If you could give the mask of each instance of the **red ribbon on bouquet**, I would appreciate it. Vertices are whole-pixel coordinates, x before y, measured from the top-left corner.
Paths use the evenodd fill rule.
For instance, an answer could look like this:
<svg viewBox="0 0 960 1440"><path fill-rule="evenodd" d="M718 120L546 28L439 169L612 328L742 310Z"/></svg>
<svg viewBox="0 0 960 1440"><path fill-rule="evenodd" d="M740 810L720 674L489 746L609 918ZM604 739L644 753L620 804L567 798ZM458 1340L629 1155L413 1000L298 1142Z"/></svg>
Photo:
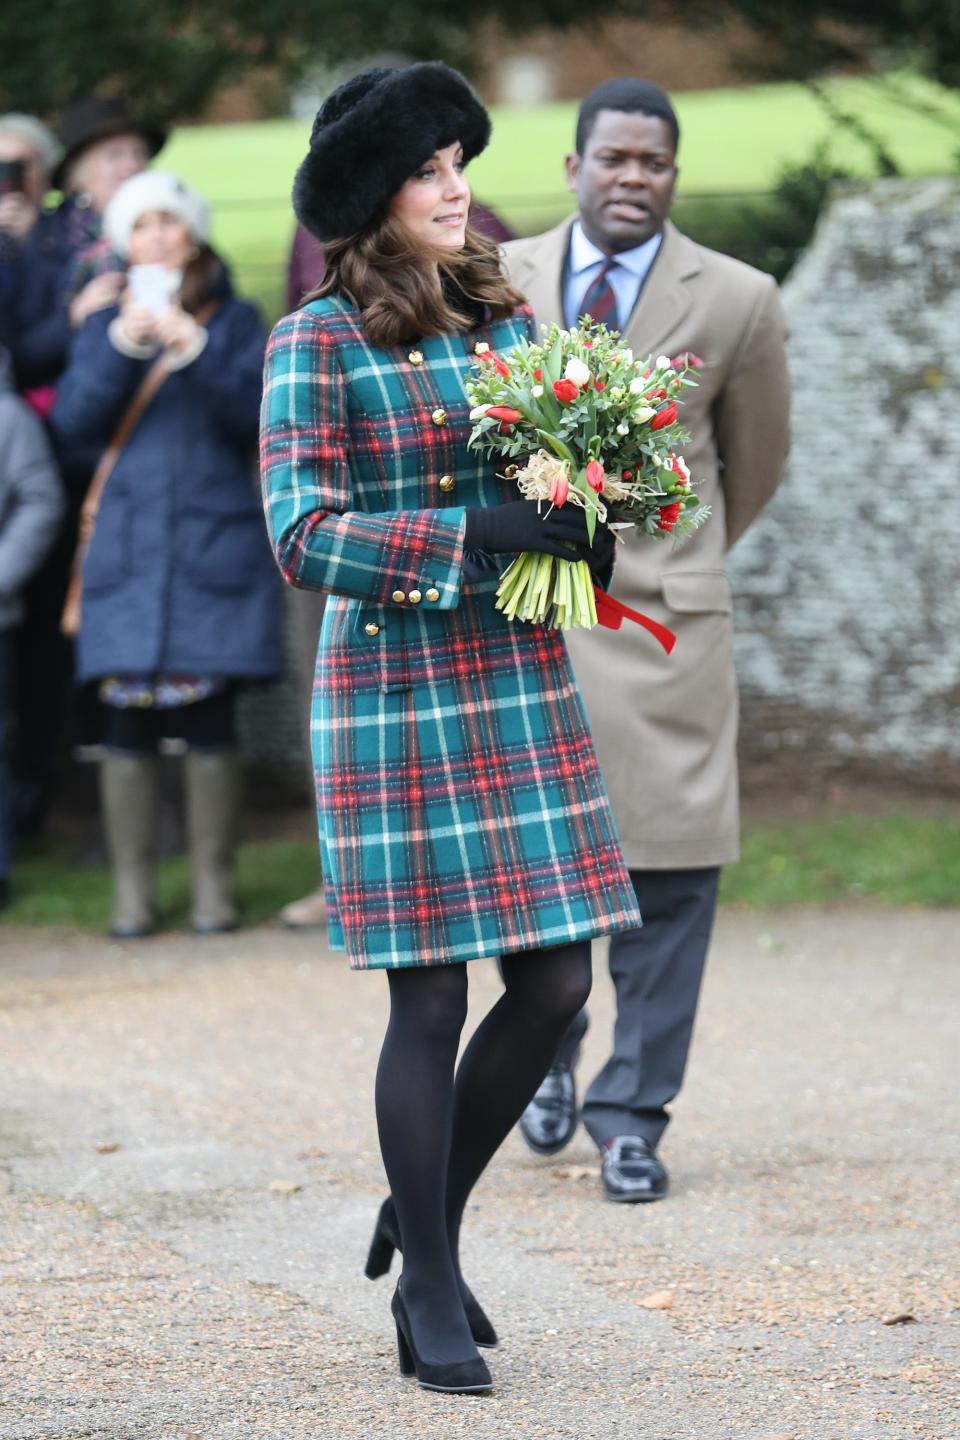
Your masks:
<svg viewBox="0 0 960 1440"><path fill-rule="evenodd" d="M600 587L594 586L598 624L607 628L619 629L626 618L638 624L654 636L669 656L676 643L676 635L665 626L638 611L632 609L610 595Z"/></svg>

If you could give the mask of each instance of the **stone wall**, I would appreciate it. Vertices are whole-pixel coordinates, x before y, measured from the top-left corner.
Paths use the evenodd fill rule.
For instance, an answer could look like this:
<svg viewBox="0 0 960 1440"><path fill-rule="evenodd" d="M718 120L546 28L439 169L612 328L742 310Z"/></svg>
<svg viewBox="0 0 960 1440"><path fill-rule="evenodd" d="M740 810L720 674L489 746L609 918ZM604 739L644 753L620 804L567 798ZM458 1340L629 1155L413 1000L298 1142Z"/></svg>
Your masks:
<svg viewBox="0 0 960 1440"><path fill-rule="evenodd" d="M960 789L960 179L888 180L838 193L821 221L810 249L783 288L791 329L790 362L794 385L793 449L785 482L767 511L730 558L738 628L736 655L742 693L742 750L747 767L768 761L805 770L844 768Z"/></svg>

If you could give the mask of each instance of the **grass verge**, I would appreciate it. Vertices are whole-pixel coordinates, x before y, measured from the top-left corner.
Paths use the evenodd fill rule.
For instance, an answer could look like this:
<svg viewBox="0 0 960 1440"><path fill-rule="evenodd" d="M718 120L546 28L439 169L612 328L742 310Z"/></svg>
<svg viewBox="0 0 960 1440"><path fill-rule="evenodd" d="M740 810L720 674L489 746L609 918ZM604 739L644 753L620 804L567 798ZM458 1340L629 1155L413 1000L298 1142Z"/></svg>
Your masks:
<svg viewBox="0 0 960 1440"><path fill-rule="evenodd" d="M745 833L743 859L723 872L722 902L759 909L792 906L816 907L859 900L885 905L943 906L960 905L960 818L922 817L903 814L872 818L854 816L749 827ZM14 869L12 902L2 919L22 925L54 925L81 930L97 930L106 926L110 902L109 874L103 869L78 869L65 854L26 859ZM284 904L308 892L317 882L316 846L308 842L267 841L242 846L237 861L237 892L244 925L254 925L273 919ZM177 857L157 865L158 894L163 926L184 926L189 915L189 886L186 860Z"/></svg>

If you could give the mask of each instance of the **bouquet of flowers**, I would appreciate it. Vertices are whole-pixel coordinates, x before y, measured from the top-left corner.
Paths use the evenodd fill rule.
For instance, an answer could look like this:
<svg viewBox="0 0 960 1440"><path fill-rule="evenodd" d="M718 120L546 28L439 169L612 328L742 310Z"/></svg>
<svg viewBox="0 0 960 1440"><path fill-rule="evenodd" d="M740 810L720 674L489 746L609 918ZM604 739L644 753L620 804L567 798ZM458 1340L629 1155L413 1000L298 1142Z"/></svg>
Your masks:
<svg viewBox="0 0 960 1440"><path fill-rule="evenodd" d="M597 523L607 523L618 532L629 525L656 539L682 540L710 514L691 490L691 476L678 448L690 438L680 426L678 403L684 388L696 382L691 373L703 363L693 356L637 360L616 332L594 322L572 330L544 326L539 344L524 340L503 357L479 344L475 374L466 382L473 424L469 445L510 459L503 474L516 481L521 494L541 506L581 506L591 544ZM590 628L598 623L597 594L587 562L528 552L517 556L502 576L496 605L509 616L561 628Z"/></svg>

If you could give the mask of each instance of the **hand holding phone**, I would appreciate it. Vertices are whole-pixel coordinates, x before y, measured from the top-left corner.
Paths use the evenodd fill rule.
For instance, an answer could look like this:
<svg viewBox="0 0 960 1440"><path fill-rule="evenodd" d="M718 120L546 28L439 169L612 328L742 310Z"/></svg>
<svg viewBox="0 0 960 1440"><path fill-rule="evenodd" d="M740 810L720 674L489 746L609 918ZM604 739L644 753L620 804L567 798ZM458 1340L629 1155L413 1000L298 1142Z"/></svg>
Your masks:
<svg viewBox="0 0 960 1440"><path fill-rule="evenodd" d="M172 270L161 264L141 264L131 266L127 273L127 281L131 302L148 310L156 317L165 312L179 289L182 277L180 270Z"/></svg>
<svg viewBox="0 0 960 1440"><path fill-rule="evenodd" d="M19 160L0 160L0 196L23 193L25 188L25 161Z"/></svg>

